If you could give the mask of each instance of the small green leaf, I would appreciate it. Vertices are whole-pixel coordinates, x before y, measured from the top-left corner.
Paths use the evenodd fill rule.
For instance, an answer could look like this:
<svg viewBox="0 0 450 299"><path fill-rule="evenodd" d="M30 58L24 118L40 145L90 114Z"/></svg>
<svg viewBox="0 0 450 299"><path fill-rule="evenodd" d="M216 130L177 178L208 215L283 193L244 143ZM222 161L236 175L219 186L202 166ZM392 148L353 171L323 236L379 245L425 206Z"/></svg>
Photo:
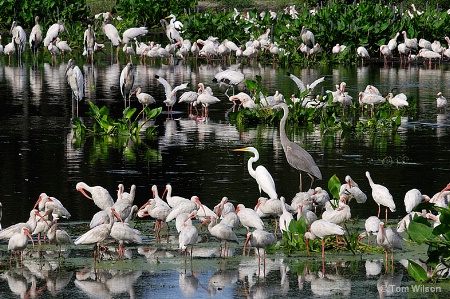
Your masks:
<svg viewBox="0 0 450 299"><path fill-rule="evenodd" d="M411 260L408 260L408 273L414 280L419 282L426 281L428 278L426 271L418 264L415 262Z"/></svg>
<svg viewBox="0 0 450 299"><path fill-rule="evenodd" d="M341 185L341 184L338 177L337 177L335 173L329 180L328 183L328 189L335 199L339 199L339 193Z"/></svg>

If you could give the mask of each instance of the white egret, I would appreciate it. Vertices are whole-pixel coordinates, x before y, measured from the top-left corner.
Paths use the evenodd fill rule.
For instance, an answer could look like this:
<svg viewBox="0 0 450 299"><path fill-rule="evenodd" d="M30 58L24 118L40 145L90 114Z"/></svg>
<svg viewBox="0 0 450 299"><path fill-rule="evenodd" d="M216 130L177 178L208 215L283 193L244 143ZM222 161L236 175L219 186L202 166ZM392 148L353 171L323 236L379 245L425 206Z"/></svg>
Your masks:
<svg viewBox="0 0 450 299"><path fill-rule="evenodd" d="M258 184L259 190L261 195L261 190L268 194L270 199L277 199L278 197L276 190L275 183L271 175L267 169L262 165L257 166L255 170L254 168L253 170L252 163L258 161L259 157L259 153L256 148L252 147L247 147L243 148L233 150L235 151L244 151L253 153L255 157L251 157L248 161L247 166L249 174L255 179Z"/></svg>

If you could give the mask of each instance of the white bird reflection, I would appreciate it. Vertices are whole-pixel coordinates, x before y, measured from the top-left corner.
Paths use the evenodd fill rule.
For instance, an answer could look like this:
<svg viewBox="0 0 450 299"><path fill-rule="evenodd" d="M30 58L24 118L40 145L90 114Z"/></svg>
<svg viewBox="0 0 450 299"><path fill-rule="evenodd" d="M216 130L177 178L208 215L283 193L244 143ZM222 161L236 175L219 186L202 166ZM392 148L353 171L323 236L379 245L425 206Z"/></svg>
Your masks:
<svg viewBox="0 0 450 299"><path fill-rule="evenodd" d="M208 282L208 286L209 292L211 296L219 295L226 295L222 292L226 289L232 288L234 284L238 281L239 275L238 270L234 269L225 269L223 270L219 270L211 276Z"/></svg>
<svg viewBox="0 0 450 299"><path fill-rule="evenodd" d="M400 273L390 273L381 275L377 282L377 287L379 294L380 298L382 298L401 295L396 291L401 287L402 278L403 276L402 272L398 272Z"/></svg>
<svg viewBox="0 0 450 299"><path fill-rule="evenodd" d="M128 294L130 298L135 298L134 285L138 278L142 275L142 271L128 270L106 269L84 269L76 273L75 285L87 295L93 298L110 298L122 294Z"/></svg>
<svg viewBox="0 0 450 299"><path fill-rule="evenodd" d="M374 276L376 276L380 274L382 270L382 261L380 260L366 260L365 264L366 274L367 277Z"/></svg>

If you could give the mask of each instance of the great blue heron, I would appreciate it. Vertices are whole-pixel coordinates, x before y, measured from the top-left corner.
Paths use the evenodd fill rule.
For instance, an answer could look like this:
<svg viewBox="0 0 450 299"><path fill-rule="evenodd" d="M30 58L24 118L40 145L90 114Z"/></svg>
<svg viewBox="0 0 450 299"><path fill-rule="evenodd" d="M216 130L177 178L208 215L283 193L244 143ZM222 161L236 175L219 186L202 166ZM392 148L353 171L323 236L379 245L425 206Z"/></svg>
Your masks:
<svg viewBox="0 0 450 299"><path fill-rule="evenodd" d="M311 155L305 150L297 144L289 140L286 134L285 127L286 122L289 113L289 109L286 103L280 103L276 105L275 104L274 108L283 108L284 114L280 122L280 137L281 141L285 154L287 160L289 164L300 172L300 191L302 191L302 180L301 171L306 172L311 178L311 182L310 189L314 182L315 178L322 179L322 175L319 169Z"/></svg>
<svg viewBox="0 0 450 299"><path fill-rule="evenodd" d="M130 101L129 101L131 89L132 89L134 82L134 76L133 67L132 63L128 63L124 68L121 73L120 78L120 90L123 97L124 98L125 106L126 108L127 102L127 98L129 102L128 105L130 105Z"/></svg>

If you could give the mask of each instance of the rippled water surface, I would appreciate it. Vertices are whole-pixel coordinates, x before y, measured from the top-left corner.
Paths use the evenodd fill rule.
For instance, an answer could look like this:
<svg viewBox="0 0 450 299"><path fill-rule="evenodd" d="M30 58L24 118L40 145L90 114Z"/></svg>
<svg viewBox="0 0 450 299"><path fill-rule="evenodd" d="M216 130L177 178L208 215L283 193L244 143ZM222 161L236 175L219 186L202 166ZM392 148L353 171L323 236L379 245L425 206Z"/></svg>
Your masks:
<svg viewBox="0 0 450 299"><path fill-rule="evenodd" d="M203 203L211 207L226 195L231 202L254 206L259 195L258 187L247 171L247 160L250 155L232 151L242 146L255 146L260 152L260 163L266 166L274 178L278 193L290 201L298 191L298 173L287 164L280 142L278 126L263 125L237 126L229 123L226 111L232 106L224 94L225 88L212 84L212 78L222 67L200 64L142 65L135 61L135 84L156 98L158 106L162 106L165 91L155 78L156 73L174 85L189 82L193 91L200 81L210 86L222 102L211 106L209 119L200 121L188 117L186 104L176 104L174 120L163 113L157 118L158 134L152 141L143 137L140 143L124 139L89 137L81 141L73 138L69 123L73 114L70 90L64 76L65 63L54 66L44 62L35 66L8 66L3 59L0 69L0 150L3 215L2 227L25 220L40 193L44 192L61 200L72 215L70 221L88 221L98 208L74 189L76 182L83 181L90 185L101 185L116 195L118 184L123 183L128 190L133 183L137 186L135 203L140 206L151 197L151 185L157 185L161 194L167 182L172 184L174 194L186 197L197 195ZM237 256L224 259L194 258L193 272L184 273L184 263L174 246L163 246L150 237L143 249L132 248L132 260L105 262L94 274L90 273L91 248L71 250L68 260L61 263L48 252L42 252L41 258L27 259L24 268L9 270L9 256L3 243L2 268L7 270L0 281L1 291L7 298L26 297L11 287L13 278L22 281L24 290L42 290L38 298L58 294L80 297L106 298L108 292L115 298L142 298L159 294L162 298L178 296L208 297L212 295L267 297L328 295L322 290L338 289L334 294L345 297L369 293L374 296L381 294L378 285L385 279L393 279L392 284L408 285L410 281L406 270L397 260L396 271L391 274L366 275L366 263L373 257L363 255L363 259L340 257L336 260L326 260L324 278L321 263L315 259L305 260L305 254L298 260L278 254L270 257L266 278L255 276L256 257L239 257L240 246L235 248ZM323 133L314 124L296 131L289 137L311 153L321 170L324 180L314 183L327 189L328 179L335 173L342 181L348 173L370 197L365 204L352 206L352 217L363 219L376 213L377 206L370 196L370 188L364 173L369 170L374 181L389 188L399 209L389 217L400 218L404 215L403 196L410 188L417 188L431 197L449 182L450 149L448 113L437 113L434 96L440 91L450 97L450 73L448 65L434 66L334 66L284 69L272 66L241 67L247 79L262 77L263 86L271 95L277 90L287 97L297 91L296 84L285 75L288 70L308 83L324 75L323 92L344 80L353 99L369 84L375 85L384 94L394 89L394 93L402 92L418 103L416 112L404 117L398 131L355 138ZM123 104L118 86L120 72L123 66L102 61L93 66L83 65L82 69L86 80L86 98L99 106L107 105L114 115L121 115ZM89 123L87 102L80 102L79 116ZM225 282L222 287L214 278L222 276ZM381 255L375 255L375 268L379 266ZM140 104L134 99L131 106L139 108ZM36 266L42 277L31 271ZM321 287L327 283L333 287ZM125 289L113 289L120 285Z"/></svg>

